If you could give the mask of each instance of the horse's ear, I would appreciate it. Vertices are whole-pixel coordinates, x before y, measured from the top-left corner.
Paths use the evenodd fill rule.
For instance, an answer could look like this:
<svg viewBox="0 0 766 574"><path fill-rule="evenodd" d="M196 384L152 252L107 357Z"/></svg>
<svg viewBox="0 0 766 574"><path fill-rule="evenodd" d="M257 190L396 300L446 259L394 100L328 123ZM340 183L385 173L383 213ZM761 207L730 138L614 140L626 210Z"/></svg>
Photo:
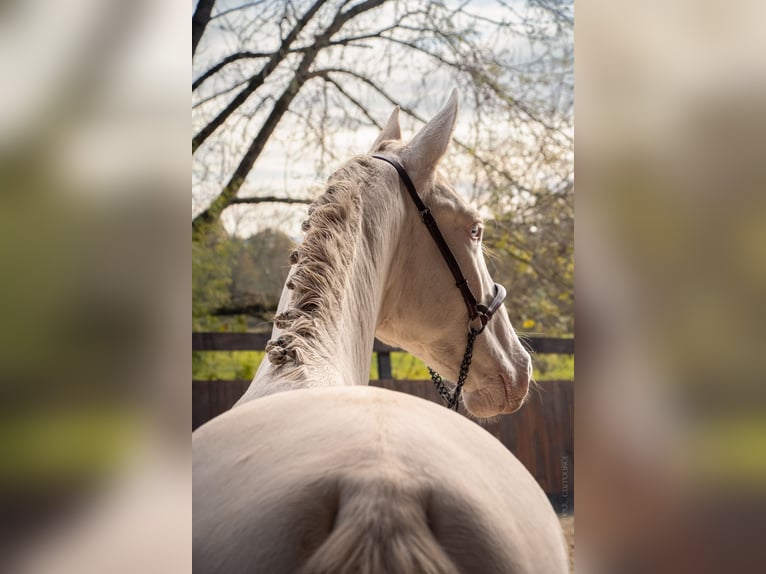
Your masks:
<svg viewBox="0 0 766 574"><path fill-rule="evenodd" d="M442 110L423 127L401 153L402 158L413 179L424 180L432 175L438 163L445 154L453 132L458 109L458 99L457 90L453 89L448 101Z"/></svg>
<svg viewBox="0 0 766 574"><path fill-rule="evenodd" d="M401 141L401 132L399 122L399 106L396 106L392 112L385 126L373 144L370 150L371 152L378 151L379 146L383 141L392 140Z"/></svg>

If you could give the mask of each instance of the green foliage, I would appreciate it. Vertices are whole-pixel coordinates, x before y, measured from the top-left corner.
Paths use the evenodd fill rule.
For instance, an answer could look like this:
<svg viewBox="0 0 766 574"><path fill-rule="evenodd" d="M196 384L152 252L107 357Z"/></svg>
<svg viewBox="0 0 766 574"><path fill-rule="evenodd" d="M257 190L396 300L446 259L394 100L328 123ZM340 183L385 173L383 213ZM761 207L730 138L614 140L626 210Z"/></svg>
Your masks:
<svg viewBox="0 0 766 574"><path fill-rule="evenodd" d="M235 260L236 244L226 233L220 225L209 233L197 235L192 243L192 314L195 319L202 319L210 315L217 309L225 305L230 299L230 290L232 283L232 267Z"/></svg>
<svg viewBox="0 0 766 574"><path fill-rule="evenodd" d="M236 261L232 271L231 299L234 305L260 305L266 308L275 309L289 270L288 257L295 244L284 232L267 229L244 240L239 240Z"/></svg>
<svg viewBox="0 0 766 574"><path fill-rule="evenodd" d="M533 361L534 369L533 378L537 381L566 380L574 380L574 355L566 355L542 354L533 356Z"/></svg>
<svg viewBox="0 0 766 574"><path fill-rule="evenodd" d="M573 193L550 193L531 199L528 209L502 213L487 225L486 235L487 257L491 272L495 280L505 285L508 290L506 305L513 325L520 334L544 334L548 336L572 334L574 327L574 228Z"/></svg>
<svg viewBox="0 0 766 574"><path fill-rule="evenodd" d="M192 246L192 299L193 329L197 331L245 331L254 326L268 321L276 306L289 268L287 260L294 243L287 235L279 231L267 230L246 239L228 236L220 226L215 226L209 233L196 234Z"/></svg>
<svg viewBox="0 0 766 574"><path fill-rule="evenodd" d="M265 355L265 351L205 351L205 352L192 352L192 379L197 380L251 380Z"/></svg>
<svg viewBox="0 0 766 574"><path fill-rule="evenodd" d="M266 323L276 306L288 271L287 258L294 244L286 234L278 231L267 230L247 239L228 236L219 225L208 233L196 235L192 245L192 310L194 331L221 331L244 332L256 325ZM192 352L193 378L206 380L215 379L252 379L263 352Z"/></svg>

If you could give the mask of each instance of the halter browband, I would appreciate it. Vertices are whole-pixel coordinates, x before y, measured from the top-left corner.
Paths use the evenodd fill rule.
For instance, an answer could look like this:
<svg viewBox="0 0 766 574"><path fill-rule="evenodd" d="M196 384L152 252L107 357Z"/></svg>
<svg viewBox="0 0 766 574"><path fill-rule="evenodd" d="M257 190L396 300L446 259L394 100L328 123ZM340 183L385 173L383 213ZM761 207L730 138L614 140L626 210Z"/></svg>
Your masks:
<svg viewBox="0 0 766 574"><path fill-rule="evenodd" d="M465 301L471 322L478 317L482 325L477 329L471 328L477 334L484 330L487 323L502 304L506 296L506 289L501 285L495 282L493 298L489 306L478 303L457 261L445 240L430 209L424 204L406 170L398 161L379 154L372 154L372 157L386 162L394 167L418 210L422 219L448 266Z"/></svg>

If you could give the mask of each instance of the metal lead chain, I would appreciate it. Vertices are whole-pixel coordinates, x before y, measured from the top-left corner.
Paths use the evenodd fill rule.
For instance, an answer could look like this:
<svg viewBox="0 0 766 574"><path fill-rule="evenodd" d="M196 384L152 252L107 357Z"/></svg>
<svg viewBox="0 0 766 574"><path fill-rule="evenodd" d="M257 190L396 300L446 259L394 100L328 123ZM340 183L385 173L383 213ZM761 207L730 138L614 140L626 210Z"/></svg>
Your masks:
<svg viewBox="0 0 766 574"><path fill-rule="evenodd" d="M472 359L472 352L475 339L479 333L470 328L468 335L468 339L465 353L461 365L457 383L453 391L450 391L445 384L441 376L429 367L427 367L434 385L439 394L446 404L447 409L458 410L460 394L467 378L468 373Z"/></svg>

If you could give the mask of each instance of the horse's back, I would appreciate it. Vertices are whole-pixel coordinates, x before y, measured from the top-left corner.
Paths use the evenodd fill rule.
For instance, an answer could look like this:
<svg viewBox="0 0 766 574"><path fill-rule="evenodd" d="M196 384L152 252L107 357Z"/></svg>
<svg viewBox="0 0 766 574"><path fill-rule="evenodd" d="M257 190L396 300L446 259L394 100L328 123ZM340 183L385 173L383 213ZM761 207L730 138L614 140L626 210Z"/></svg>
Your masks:
<svg viewBox="0 0 766 574"><path fill-rule="evenodd" d="M200 428L193 436L194 464L194 568L199 572L301 572L307 574L355 572L454 573L566 572L565 550L557 519L545 495L525 468L493 437L472 422L437 405L405 394L368 387L336 387L285 392L243 404Z"/></svg>

